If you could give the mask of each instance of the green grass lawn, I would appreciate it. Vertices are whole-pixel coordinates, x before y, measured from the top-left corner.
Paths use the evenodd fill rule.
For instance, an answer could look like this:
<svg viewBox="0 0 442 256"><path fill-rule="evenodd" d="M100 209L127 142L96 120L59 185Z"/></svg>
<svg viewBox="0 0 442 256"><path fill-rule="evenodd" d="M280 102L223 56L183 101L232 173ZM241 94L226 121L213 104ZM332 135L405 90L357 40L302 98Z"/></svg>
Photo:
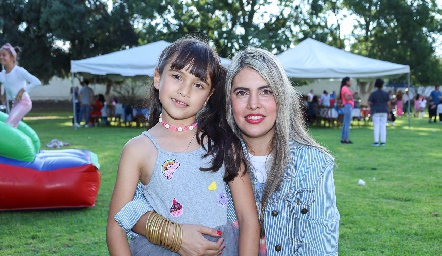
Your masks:
<svg viewBox="0 0 442 256"><path fill-rule="evenodd" d="M309 130L315 138L332 152L336 160L335 181L338 207L341 214L339 249L340 255L442 255L442 216L435 216L435 212L442 214L442 156L441 151L442 125L438 123L428 124L428 119L412 119L410 129L407 118L398 118L395 126L388 126L387 147L370 147L373 140L373 131L371 126L352 127L350 134L353 145L340 145L340 128L330 128L314 127ZM90 150L98 155L101 166L101 183L95 207L83 209L0 212L0 255L108 255L105 239L105 234L108 206L113 188L120 154L123 146L131 138L141 133L144 129L138 128L114 127L100 127L80 128L76 131L72 128L70 112L32 112L24 121L36 131L40 138L43 149L47 149L45 145L52 139L58 139L72 144L68 148L78 148ZM365 186L358 186L359 178L366 182Z"/></svg>

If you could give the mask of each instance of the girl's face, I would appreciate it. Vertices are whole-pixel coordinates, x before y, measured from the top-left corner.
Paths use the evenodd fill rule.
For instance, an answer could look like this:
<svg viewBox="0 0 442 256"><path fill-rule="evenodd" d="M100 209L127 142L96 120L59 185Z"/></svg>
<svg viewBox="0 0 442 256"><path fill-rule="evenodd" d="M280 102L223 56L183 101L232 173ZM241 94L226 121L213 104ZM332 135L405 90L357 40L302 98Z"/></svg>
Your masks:
<svg viewBox="0 0 442 256"><path fill-rule="evenodd" d="M14 64L14 59L12 55L9 51L5 49L1 49L0 52L0 63L4 66L10 66Z"/></svg>
<svg viewBox="0 0 442 256"><path fill-rule="evenodd" d="M190 67L186 67L181 70L172 70L170 63L165 66L161 75L160 75L158 70L155 71L154 80L154 87L159 90L159 98L163 108L162 113L162 117L165 122L176 125L189 125L195 121L197 112L206 104L213 92L210 78L206 78L207 82L203 81L189 72Z"/></svg>
<svg viewBox="0 0 442 256"><path fill-rule="evenodd" d="M350 78L346 83L347 86L350 87L351 87L352 83Z"/></svg>
<svg viewBox="0 0 442 256"><path fill-rule="evenodd" d="M231 100L233 115L235 121L241 131L243 137L246 141L254 138L265 139L270 142L273 138L278 108L274 97L272 89L265 79L263 79L259 73L253 69L249 68L244 68L235 76L232 82Z"/></svg>

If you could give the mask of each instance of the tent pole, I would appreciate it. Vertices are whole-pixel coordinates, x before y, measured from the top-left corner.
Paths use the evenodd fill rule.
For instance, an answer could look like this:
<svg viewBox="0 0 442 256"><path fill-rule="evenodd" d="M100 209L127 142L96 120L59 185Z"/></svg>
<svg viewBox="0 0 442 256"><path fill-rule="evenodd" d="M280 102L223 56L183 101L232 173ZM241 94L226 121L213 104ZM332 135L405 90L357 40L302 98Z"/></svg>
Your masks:
<svg viewBox="0 0 442 256"><path fill-rule="evenodd" d="M71 81L71 85L72 95L70 96L73 104L73 124L74 130L77 130L77 125L76 127L77 121L78 121L76 117L77 117L76 108L75 97L74 80L74 74L72 71Z"/></svg>
<svg viewBox="0 0 442 256"><path fill-rule="evenodd" d="M408 126L409 130L411 126L411 114L410 109L411 111L410 106L412 104L408 103L407 105L408 111L407 109L408 113ZM410 88L410 73L407 73L407 88L410 93L409 86ZM409 103L410 101L412 99L409 99Z"/></svg>

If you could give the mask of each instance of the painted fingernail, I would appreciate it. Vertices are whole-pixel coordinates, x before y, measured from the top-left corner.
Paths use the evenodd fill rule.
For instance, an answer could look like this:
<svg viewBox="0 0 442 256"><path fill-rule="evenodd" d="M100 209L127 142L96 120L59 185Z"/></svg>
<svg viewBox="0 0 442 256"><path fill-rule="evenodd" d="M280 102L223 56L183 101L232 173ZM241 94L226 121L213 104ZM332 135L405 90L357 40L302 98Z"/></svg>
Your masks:
<svg viewBox="0 0 442 256"><path fill-rule="evenodd" d="M217 234L220 235L222 235L222 232L219 230L217 230Z"/></svg>

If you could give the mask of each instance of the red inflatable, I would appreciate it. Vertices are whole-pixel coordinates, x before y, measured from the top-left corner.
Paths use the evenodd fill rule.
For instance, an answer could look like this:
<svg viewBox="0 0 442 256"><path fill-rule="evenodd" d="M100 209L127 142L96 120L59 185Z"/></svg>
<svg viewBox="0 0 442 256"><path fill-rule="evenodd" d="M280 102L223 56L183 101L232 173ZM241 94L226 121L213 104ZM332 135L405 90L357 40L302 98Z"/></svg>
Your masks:
<svg viewBox="0 0 442 256"><path fill-rule="evenodd" d="M56 208L68 208L89 207L94 205L98 192L100 184L100 176L98 160L95 154L87 150L71 149L64 150L52 150L40 151L36 156L34 162L25 162L0 156L0 210L22 210Z"/></svg>

